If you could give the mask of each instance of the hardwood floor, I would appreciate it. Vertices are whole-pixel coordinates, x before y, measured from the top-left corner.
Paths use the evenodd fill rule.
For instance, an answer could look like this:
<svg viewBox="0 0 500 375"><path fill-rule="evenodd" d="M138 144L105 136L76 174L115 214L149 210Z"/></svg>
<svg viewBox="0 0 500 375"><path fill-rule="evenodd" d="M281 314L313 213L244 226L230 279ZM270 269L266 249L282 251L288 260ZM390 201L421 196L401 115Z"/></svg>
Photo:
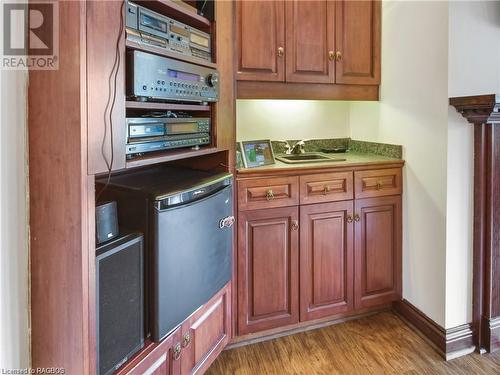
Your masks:
<svg viewBox="0 0 500 375"><path fill-rule="evenodd" d="M433 374L461 374L465 375L500 374L500 353L481 355L475 353L446 362L440 357L428 343L414 332L398 317L389 311L372 316L324 328L224 351L207 372L208 375L229 374L241 375L284 374L340 374L344 375L357 374L403 374L410 375Z"/></svg>

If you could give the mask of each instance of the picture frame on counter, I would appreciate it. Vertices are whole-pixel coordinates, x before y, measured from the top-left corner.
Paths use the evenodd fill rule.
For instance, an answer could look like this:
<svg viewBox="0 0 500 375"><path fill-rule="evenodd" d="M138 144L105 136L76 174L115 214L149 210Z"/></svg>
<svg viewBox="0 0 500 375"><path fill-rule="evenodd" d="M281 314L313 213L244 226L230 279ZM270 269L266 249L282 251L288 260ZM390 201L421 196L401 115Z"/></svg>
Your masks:
<svg viewBox="0 0 500 375"><path fill-rule="evenodd" d="M275 164L275 159L271 141L267 139L268 140L262 140L240 141L240 148L242 156L242 160L245 168L253 168L267 165L271 165Z"/></svg>

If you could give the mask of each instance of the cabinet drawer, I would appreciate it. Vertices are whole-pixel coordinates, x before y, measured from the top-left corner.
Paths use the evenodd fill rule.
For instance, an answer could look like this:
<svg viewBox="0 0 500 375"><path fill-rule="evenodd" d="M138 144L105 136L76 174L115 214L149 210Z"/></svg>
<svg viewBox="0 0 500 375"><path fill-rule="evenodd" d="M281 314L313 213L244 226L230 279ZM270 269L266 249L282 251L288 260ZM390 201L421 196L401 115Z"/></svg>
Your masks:
<svg viewBox="0 0 500 375"><path fill-rule="evenodd" d="M278 177L274 178L268 178L241 180L238 183L238 206L239 210L244 210L281 207L297 205L299 201L298 196L298 177Z"/></svg>
<svg viewBox="0 0 500 375"><path fill-rule="evenodd" d="M383 169L379 170L357 171L355 173L355 196L357 199L401 194L402 190L401 175L401 169L397 168L392 169Z"/></svg>
<svg viewBox="0 0 500 375"><path fill-rule="evenodd" d="M300 176L300 204L306 204L328 202L345 200L349 200L353 199L353 176L352 172L339 172L335 173L330 173L310 175Z"/></svg>

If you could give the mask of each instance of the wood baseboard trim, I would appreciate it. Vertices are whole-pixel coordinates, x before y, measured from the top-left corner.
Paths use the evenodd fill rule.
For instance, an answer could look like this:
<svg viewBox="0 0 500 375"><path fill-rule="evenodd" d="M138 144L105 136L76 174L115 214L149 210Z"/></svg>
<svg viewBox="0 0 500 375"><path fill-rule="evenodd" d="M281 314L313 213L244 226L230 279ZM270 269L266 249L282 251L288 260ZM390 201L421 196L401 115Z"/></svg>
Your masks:
<svg viewBox="0 0 500 375"><path fill-rule="evenodd" d="M257 343L267 341L294 334L322 328L333 325L343 323L349 321L358 319L379 313L385 311L390 311L391 307L390 305L387 305L364 310L356 313L344 314L335 317L325 318L304 322L289 326L246 335L233 337L233 339L225 349L226 350Z"/></svg>
<svg viewBox="0 0 500 375"><path fill-rule="evenodd" d="M474 333L470 323L447 329L445 329L428 317L421 311L406 300L393 302L393 310L408 323L413 327L426 339L427 339L442 357L446 360L450 360L457 357L471 353L475 350L474 339L473 341Z"/></svg>
<svg viewBox="0 0 500 375"><path fill-rule="evenodd" d="M486 350L491 353L495 352L500 350L500 317L490 319L484 318L483 326L485 331L484 336L486 343Z"/></svg>

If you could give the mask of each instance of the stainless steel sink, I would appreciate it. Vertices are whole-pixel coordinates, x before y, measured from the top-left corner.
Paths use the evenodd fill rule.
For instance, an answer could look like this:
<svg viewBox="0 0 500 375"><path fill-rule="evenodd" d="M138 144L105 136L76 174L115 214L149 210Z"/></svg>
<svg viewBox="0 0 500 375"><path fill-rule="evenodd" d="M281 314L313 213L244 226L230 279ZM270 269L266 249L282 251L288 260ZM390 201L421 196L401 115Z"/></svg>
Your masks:
<svg viewBox="0 0 500 375"><path fill-rule="evenodd" d="M293 154L280 154L276 156L276 159L289 164L307 163L314 162L329 162L344 161L347 159L333 157L327 154L322 153L318 152L307 152L309 153Z"/></svg>

